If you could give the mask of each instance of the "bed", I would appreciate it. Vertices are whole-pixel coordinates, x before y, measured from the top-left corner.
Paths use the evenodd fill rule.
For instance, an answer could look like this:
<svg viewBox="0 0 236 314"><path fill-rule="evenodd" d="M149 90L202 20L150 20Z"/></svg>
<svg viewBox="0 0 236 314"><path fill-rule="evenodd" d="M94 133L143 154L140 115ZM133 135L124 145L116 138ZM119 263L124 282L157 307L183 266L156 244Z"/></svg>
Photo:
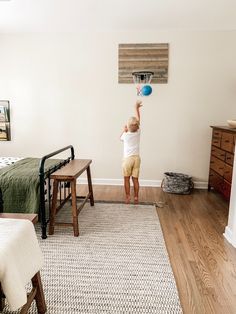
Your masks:
<svg viewBox="0 0 236 314"><path fill-rule="evenodd" d="M41 158L27 158L5 157L0 158L0 212L29 213L38 213L40 222L41 222L42 236L43 240L47 238L47 224L49 221L49 214L51 206L52 190L52 183L50 177L52 173L65 165L75 158L73 145L70 145L46 155ZM59 203L64 203L70 193L70 184L61 184L59 191ZM68 157L61 159L57 158L59 154L66 151Z"/></svg>
<svg viewBox="0 0 236 314"><path fill-rule="evenodd" d="M22 159L24 158L14 157L0 157L0 169L1 169L14 163L17 161L21 160Z"/></svg>

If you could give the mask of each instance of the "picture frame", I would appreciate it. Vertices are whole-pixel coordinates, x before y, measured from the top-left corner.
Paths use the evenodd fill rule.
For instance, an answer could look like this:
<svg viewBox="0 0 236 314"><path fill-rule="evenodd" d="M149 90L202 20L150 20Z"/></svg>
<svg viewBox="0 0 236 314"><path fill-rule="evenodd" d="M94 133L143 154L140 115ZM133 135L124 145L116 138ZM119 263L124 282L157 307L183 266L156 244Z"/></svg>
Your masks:
<svg viewBox="0 0 236 314"><path fill-rule="evenodd" d="M10 125L10 102L7 100L0 100L0 141L9 141L11 140Z"/></svg>

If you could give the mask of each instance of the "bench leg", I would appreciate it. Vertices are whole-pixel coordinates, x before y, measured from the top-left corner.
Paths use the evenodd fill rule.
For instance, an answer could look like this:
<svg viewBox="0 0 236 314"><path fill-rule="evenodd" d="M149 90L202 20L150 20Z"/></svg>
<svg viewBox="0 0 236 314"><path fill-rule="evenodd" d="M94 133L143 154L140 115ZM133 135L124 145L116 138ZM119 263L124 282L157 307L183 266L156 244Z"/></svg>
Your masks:
<svg viewBox="0 0 236 314"><path fill-rule="evenodd" d="M88 166L87 171L87 175L88 185L90 196L90 205L93 206L94 206L94 198L93 193L92 182L91 177L90 166Z"/></svg>
<svg viewBox="0 0 236 314"><path fill-rule="evenodd" d="M50 215L49 231L49 235L53 235L54 233L55 218L56 214L57 202L58 186L59 182L56 180L54 180L53 185L53 190L52 205Z"/></svg>
<svg viewBox="0 0 236 314"><path fill-rule="evenodd" d="M33 286L31 291L28 295L26 304L21 308L20 313L21 314L26 314L28 313L32 303L35 299L37 308L37 313L42 314L46 313L47 310L44 295L43 289L41 281L40 272L37 272L31 280Z"/></svg>
<svg viewBox="0 0 236 314"><path fill-rule="evenodd" d="M76 179L72 181L71 186L71 190L72 206L72 210L73 224L74 236L79 236L78 216L77 204L76 199Z"/></svg>
<svg viewBox="0 0 236 314"><path fill-rule="evenodd" d="M39 314L43 314L46 313L47 310L46 305L41 279L40 272L38 272L32 279L32 284L37 290L35 297L35 299L38 311Z"/></svg>

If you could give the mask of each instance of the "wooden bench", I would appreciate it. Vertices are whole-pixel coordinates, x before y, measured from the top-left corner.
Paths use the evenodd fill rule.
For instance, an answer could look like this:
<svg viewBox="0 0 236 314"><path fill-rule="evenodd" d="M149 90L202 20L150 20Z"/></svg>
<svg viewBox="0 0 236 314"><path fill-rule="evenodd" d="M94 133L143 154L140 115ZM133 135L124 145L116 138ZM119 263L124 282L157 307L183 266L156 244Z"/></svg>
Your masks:
<svg viewBox="0 0 236 314"><path fill-rule="evenodd" d="M63 167L53 173L50 177L54 180L53 185L52 207L50 214L49 231L49 235L52 235L54 232L54 228L55 224L66 225L73 225L74 236L79 236L78 215L80 211L83 207L88 199L90 200L90 205L94 206L93 190L91 177L90 166L92 160L84 159L74 159L67 164ZM77 208L76 183L77 178L86 170L87 176L88 188L89 192L83 199L82 204ZM72 199L72 213L73 223L56 223L55 218L58 211L60 210L67 200ZM59 185L60 181L65 183L69 182L71 187L71 192L66 198L62 205L57 206L58 190Z"/></svg>
<svg viewBox="0 0 236 314"><path fill-rule="evenodd" d="M20 313L20 314L24 314L28 313L28 311L34 299L36 301L36 305L37 307L38 313L43 314L47 311L43 288L41 280L40 271L38 271L33 277L31 280L32 284L32 289L27 298L27 303L21 308ZM0 218L15 219L25 219L30 220L35 225L38 221L38 215L36 214L13 213L0 213ZM0 283L0 312L3 311L5 304L5 297L2 290L1 285L1 281Z"/></svg>

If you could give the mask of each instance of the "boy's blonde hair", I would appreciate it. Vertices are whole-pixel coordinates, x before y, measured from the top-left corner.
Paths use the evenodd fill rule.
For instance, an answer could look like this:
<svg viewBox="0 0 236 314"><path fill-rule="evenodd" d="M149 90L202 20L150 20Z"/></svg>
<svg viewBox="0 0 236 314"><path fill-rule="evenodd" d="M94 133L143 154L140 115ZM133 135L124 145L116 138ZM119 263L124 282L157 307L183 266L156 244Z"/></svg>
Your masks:
<svg viewBox="0 0 236 314"><path fill-rule="evenodd" d="M139 128L139 124L140 124L138 119L135 117L130 117L127 124L128 130L131 132L136 132Z"/></svg>

